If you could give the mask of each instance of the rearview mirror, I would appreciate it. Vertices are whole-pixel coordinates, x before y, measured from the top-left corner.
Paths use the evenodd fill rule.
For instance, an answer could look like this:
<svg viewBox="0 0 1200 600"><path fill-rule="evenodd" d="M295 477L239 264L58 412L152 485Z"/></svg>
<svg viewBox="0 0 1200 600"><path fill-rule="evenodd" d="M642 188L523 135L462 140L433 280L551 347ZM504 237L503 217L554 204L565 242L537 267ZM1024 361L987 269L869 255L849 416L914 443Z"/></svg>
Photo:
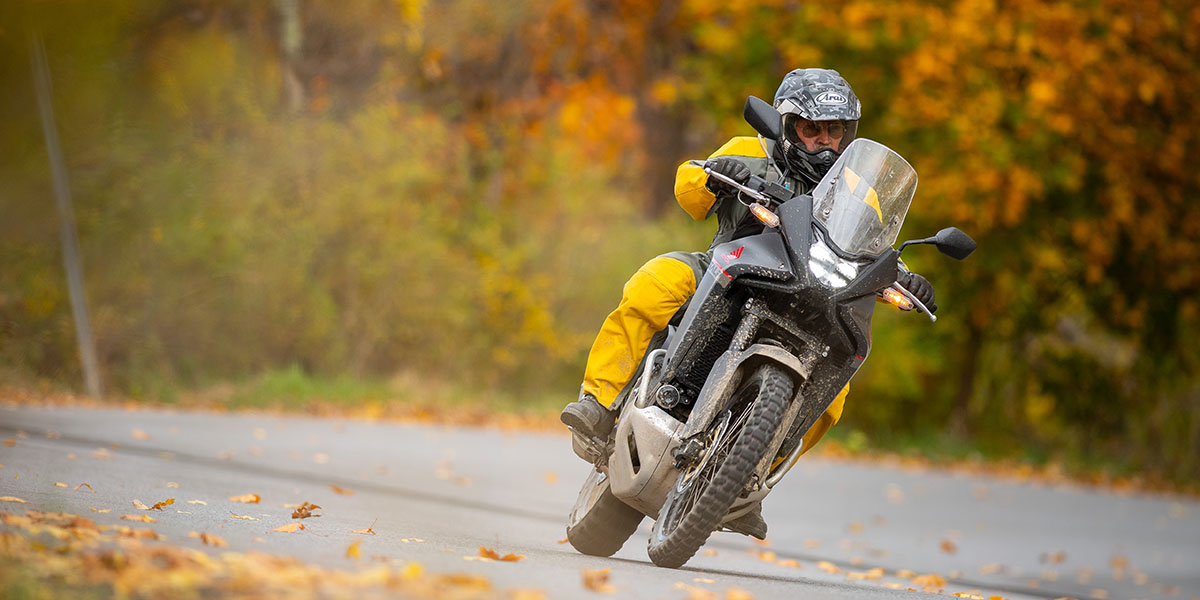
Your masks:
<svg viewBox="0 0 1200 600"><path fill-rule="evenodd" d="M944 254L959 260L966 259L977 247L976 242L968 235L955 227L948 227L938 232L935 236L923 239L906 241L900 245L899 251L903 251L906 246L918 244L933 244Z"/></svg>
<svg viewBox="0 0 1200 600"><path fill-rule="evenodd" d="M744 118L754 129L764 137L773 140L778 140L781 136L781 115L767 102L754 96L749 96L746 102L744 110Z"/></svg>
<svg viewBox="0 0 1200 600"><path fill-rule="evenodd" d="M962 260L969 256L977 248L977 244L969 235L954 227L948 227L938 232L934 238L934 243L940 252L958 260Z"/></svg>

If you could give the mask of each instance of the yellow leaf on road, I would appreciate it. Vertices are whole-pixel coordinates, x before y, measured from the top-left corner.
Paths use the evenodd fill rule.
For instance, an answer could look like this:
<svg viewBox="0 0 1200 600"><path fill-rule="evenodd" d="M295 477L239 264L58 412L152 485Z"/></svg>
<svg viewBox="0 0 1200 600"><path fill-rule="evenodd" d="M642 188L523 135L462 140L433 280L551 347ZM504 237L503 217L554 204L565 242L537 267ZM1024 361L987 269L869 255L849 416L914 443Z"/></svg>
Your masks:
<svg viewBox="0 0 1200 600"><path fill-rule="evenodd" d="M320 517L321 515L312 513L312 511L321 509L320 505L310 504L309 502L305 501L298 507L293 512L291 516L294 519L300 519L312 517Z"/></svg>
<svg viewBox="0 0 1200 600"><path fill-rule="evenodd" d="M604 593L612 593L616 590L609 582L611 569L601 569L597 570L587 569L583 569L583 583L586 588L593 591Z"/></svg>
<svg viewBox="0 0 1200 600"><path fill-rule="evenodd" d="M500 561L513 562L517 562L525 558L525 555L520 555L509 553L499 558Z"/></svg>
<svg viewBox="0 0 1200 600"><path fill-rule="evenodd" d="M228 546L227 542L221 537L207 533L201 533L199 536L203 543L215 547L224 547Z"/></svg>
<svg viewBox="0 0 1200 600"><path fill-rule="evenodd" d="M166 506L174 504L175 500L174 498L169 498L169 499L156 503L148 508L154 510L162 510Z"/></svg>
<svg viewBox="0 0 1200 600"><path fill-rule="evenodd" d="M493 559L499 559L499 554L493 550L483 546L479 546L478 557Z"/></svg>
<svg viewBox="0 0 1200 600"><path fill-rule="evenodd" d="M65 488L69 487L66 483L58 482L54 482L54 486L57 487Z"/></svg>
<svg viewBox="0 0 1200 600"><path fill-rule="evenodd" d="M141 430L137 429L133 429L131 433L132 437L139 440L147 440L151 439L151 435Z"/></svg>
<svg viewBox="0 0 1200 600"><path fill-rule="evenodd" d="M81 483L75 487L73 491L78 491L83 487L87 487L91 493L95 493L95 492L94 488L87 483Z"/></svg>
<svg viewBox="0 0 1200 600"><path fill-rule="evenodd" d="M297 531L307 529L303 523L291 523L273 529L272 531L291 533L293 533Z"/></svg>
<svg viewBox="0 0 1200 600"><path fill-rule="evenodd" d="M236 519L256 521L259 521L260 519L249 516L244 516L233 514L230 518Z"/></svg>
<svg viewBox="0 0 1200 600"><path fill-rule="evenodd" d="M346 558L353 558L357 559L361 557L360 546L362 542L362 539L357 539L348 546L346 553Z"/></svg>
<svg viewBox="0 0 1200 600"><path fill-rule="evenodd" d="M230 496L228 499L233 502L258 504L262 498L257 494L244 494L246 495L234 496Z"/></svg>
<svg viewBox="0 0 1200 600"><path fill-rule="evenodd" d="M924 588L944 588L947 582L945 578L939 575L933 574L929 574L927 575L923 575L913 578L912 583L917 586Z"/></svg>
<svg viewBox="0 0 1200 600"><path fill-rule="evenodd" d="M827 573L834 574L838 574L842 572L842 570L834 564L830 562L826 561L819 561L817 565L819 569Z"/></svg>
<svg viewBox="0 0 1200 600"><path fill-rule="evenodd" d="M139 499L134 499L132 502L133 506L141 510L150 510L150 507L146 505Z"/></svg>
<svg viewBox="0 0 1200 600"><path fill-rule="evenodd" d="M190 500L189 499L188 504L201 505L207 505L207 502L206 502L202 500Z"/></svg>
<svg viewBox="0 0 1200 600"><path fill-rule="evenodd" d="M94 512L101 513L107 513L111 511L111 509L98 509L94 507L90 507L88 508Z"/></svg>
<svg viewBox="0 0 1200 600"><path fill-rule="evenodd" d="M725 600L754 600L755 596L748 591L735 587L730 587L726 589L725 596Z"/></svg>
<svg viewBox="0 0 1200 600"><path fill-rule="evenodd" d="M940 544L940 549L944 552L948 554L955 554L957 551L957 547L954 542L948 539L943 539Z"/></svg>
<svg viewBox="0 0 1200 600"><path fill-rule="evenodd" d="M119 517L121 520L138 521L136 522L157 523L157 520L147 515L136 515L126 514Z"/></svg>
<svg viewBox="0 0 1200 600"><path fill-rule="evenodd" d="M329 485L330 489L339 495L350 496L354 495L355 491L350 489L339 487L341 486L333 485Z"/></svg>

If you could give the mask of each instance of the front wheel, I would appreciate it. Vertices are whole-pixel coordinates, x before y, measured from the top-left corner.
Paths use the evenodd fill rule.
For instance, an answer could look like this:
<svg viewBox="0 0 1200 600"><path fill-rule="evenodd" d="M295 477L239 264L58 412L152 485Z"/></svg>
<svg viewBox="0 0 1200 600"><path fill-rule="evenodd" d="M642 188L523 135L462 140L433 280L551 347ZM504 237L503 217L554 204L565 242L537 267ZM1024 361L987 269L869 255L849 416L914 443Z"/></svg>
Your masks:
<svg viewBox="0 0 1200 600"><path fill-rule="evenodd" d="M567 537L573 547L583 554L607 557L619 550L636 529L644 517L642 513L616 498L611 492L608 477L601 471L593 469L583 486L569 517L567 529Z"/></svg>
<svg viewBox="0 0 1200 600"><path fill-rule="evenodd" d="M739 388L732 401L730 410L715 418L706 435L704 453L697 463L681 472L676 484L668 494L654 526L648 549L651 560L658 566L676 568L686 563L716 530L734 502L749 482L758 463L779 426L793 387L791 379L779 368L770 363L759 367Z"/></svg>

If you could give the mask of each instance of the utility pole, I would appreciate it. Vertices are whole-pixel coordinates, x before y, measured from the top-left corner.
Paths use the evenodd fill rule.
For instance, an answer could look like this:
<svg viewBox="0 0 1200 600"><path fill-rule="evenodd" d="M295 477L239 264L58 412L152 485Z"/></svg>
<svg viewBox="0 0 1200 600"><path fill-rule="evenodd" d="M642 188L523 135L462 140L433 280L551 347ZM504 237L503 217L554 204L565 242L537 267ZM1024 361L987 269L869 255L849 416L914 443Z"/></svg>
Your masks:
<svg viewBox="0 0 1200 600"><path fill-rule="evenodd" d="M87 309L76 224L65 165L60 147L53 113L51 80L44 45L39 37L35 35L30 40L32 63L38 100L60 222L60 233L64 265L66 271L78 346L88 394L98 400L102 395L101 382L97 357Z"/></svg>

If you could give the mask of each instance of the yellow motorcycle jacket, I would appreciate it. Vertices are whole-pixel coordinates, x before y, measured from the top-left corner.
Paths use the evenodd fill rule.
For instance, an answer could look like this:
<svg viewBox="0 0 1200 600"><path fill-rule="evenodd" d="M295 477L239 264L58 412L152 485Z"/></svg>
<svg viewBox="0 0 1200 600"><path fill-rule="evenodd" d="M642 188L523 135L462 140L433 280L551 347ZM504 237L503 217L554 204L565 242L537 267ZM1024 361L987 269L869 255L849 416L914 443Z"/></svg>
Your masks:
<svg viewBox="0 0 1200 600"><path fill-rule="evenodd" d="M747 207L730 195L715 196L707 187L708 176L702 168L687 162L678 167L674 190L677 202L694 220L703 221L716 214L718 222L718 229L709 250L718 245L748 235L762 233L763 225L751 215ZM745 136L739 136L731 139L712 154L709 159L726 156L738 159L749 167L753 175L781 185L800 194L809 192L812 187L806 180L784 176L773 157L775 142L764 138Z"/></svg>

